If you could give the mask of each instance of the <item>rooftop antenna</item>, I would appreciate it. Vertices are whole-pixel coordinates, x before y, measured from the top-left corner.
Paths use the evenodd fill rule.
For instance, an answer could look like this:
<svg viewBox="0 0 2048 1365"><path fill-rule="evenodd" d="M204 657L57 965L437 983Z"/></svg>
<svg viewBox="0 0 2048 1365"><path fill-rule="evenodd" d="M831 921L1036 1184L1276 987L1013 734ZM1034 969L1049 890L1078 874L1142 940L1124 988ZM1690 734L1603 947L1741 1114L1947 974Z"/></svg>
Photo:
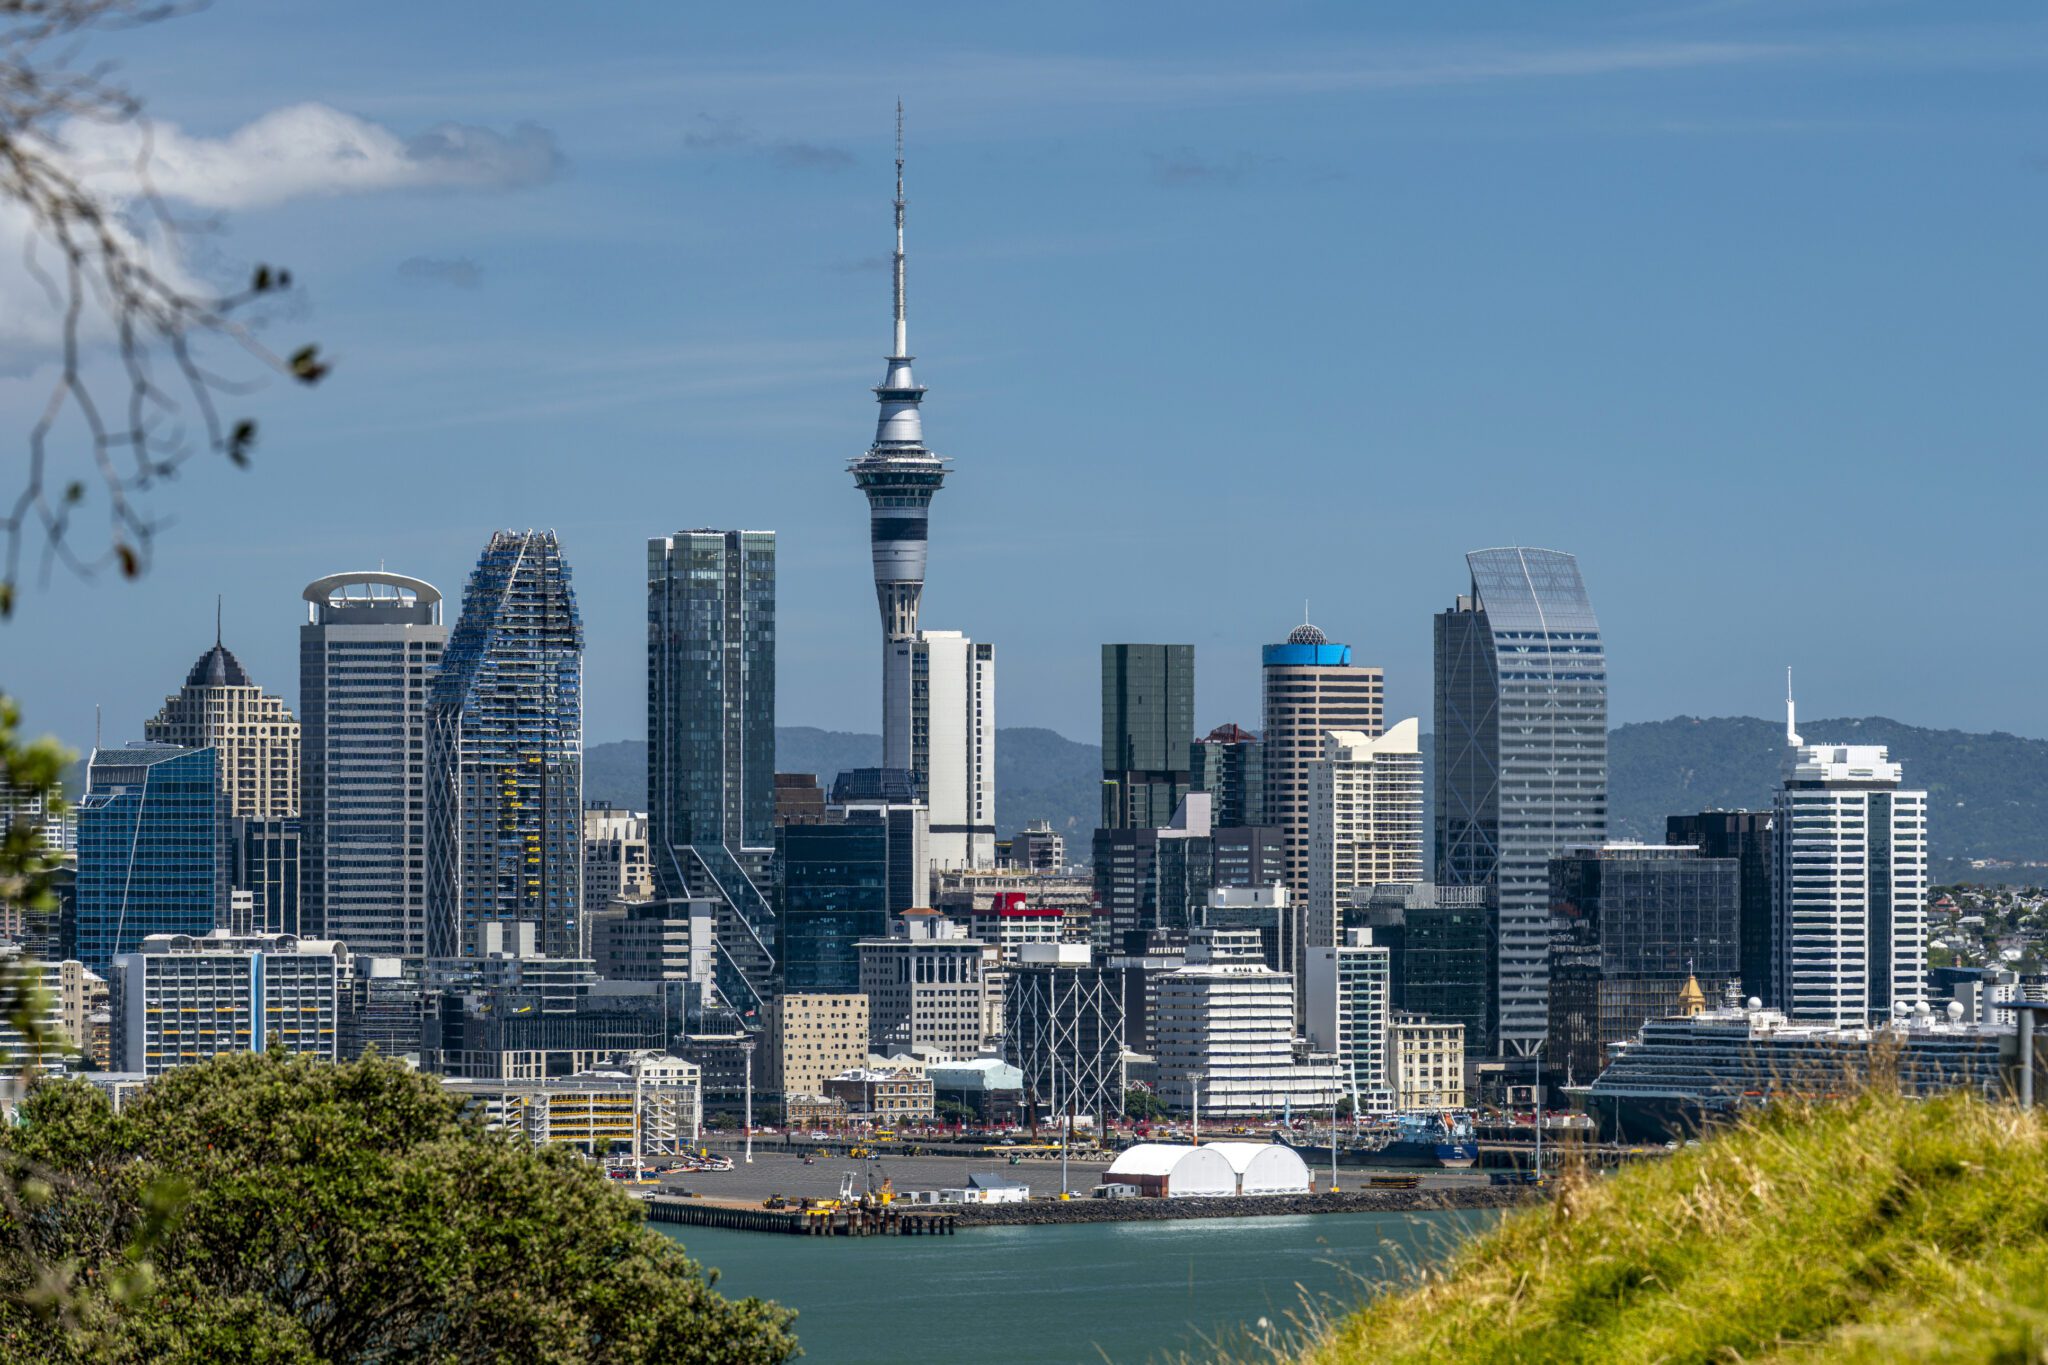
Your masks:
<svg viewBox="0 0 2048 1365"><path fill-rule="evenodd" d="M95 707L95 742L94 746L95 754L102 746L102 706L96 702Z"/></svg>
<svg viewBox="0 0 2048 1365"><path fill-rule="evenodd" d="M904 231L906 203L903 185L904 159L904 118L902 101L899 97L897 104L896 133L896 190L894 202L895 246L893 262L894 336L894 357L908 357L905 300L905 264Z"/></svg>
<svg viewBox="0 0 2048 1365"><path fill-rule="evenodd" d="M1788 748L1801 748L1804 742L1796 730L1795 717L1795 706L1792 685L1792 669L1788 666L1786 672L1786 744Z"/></svg>
<svg viewBox="0 0 2048 1365"><path fill-rule="evenodd" d="M217 594L216 605L216 648L220 648L222 643L222 602L223 598L222 594Z"/></svg>

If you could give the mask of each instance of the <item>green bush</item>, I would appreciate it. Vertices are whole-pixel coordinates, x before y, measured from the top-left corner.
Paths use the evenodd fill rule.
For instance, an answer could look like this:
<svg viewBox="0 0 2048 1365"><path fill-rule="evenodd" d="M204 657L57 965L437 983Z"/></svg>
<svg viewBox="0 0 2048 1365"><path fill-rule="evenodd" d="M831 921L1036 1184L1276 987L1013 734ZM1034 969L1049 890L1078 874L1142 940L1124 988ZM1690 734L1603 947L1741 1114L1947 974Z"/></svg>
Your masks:
<svg viewBox="0 0 2048 1365"><path fill-rule="evenodd" d="M435 1082L379 1057L341 1065L270 1052L234 1055L167 1073L116 1115L100 1091L76 1079L36 1085L3 1152L13 1203L0 1218L0 1349L7 1359L150 1361L671 1361L731 1365L786 1361L797 1353L787 1311L755 1299L731 1303L676 1245L644 1227L635 1203L581 1158L481 1130Z"/></svg>

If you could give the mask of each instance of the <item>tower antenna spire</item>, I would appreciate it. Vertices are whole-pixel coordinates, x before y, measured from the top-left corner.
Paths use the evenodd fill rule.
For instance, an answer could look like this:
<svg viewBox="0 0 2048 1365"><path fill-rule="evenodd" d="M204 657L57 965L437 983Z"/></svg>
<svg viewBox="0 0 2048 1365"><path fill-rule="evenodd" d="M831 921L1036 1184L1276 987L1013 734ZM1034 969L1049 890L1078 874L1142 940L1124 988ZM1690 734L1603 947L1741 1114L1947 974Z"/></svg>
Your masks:
<svg viewBox="0 0 2048 1365"><path fill-rule="evenodd" d="M1792 669L1788 666L1786 672L1786 744L1788 748L1798 748L1802 746L1803 740L1796 730L1795 717L1796 716L1792 682Z"/></svg>
<svg viewBox="0 0 2048 1365"><path fill-rule="evenodd" d="M222 643L222 605L223 595L217 593L216 606L216 648L220 647Z"/></svg>
<svg viewBox="0 0 2048 1365"><path fill-rule="evenodd" d="M896 114L896 176L894 206L895 246L893 259L894 357L908 356L905 299L905 257L904 236L906 201L904 193L904 114L902 101L899 97Z"/></svg>

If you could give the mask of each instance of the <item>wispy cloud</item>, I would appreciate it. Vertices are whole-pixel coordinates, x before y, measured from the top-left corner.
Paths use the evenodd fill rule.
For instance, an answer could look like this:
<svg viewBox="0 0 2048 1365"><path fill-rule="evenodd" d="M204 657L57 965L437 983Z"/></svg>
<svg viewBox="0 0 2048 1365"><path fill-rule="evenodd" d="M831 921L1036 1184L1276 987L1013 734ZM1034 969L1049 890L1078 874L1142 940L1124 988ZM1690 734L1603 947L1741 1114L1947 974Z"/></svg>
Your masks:
<svg viewBox="0 0 2048 1365"><path fill-rule="evenodd" d="M1201 184L1232 184L1251 174L1281 164L1279 156L1244 153L1219 158L1200 153L1190 148L1181 148L1169 153L1147 153L1153 181L1164 186L1181 186Z"/></svg>
<svg viewBox="0 0 2048 1365"><path fill-rule="evenodd" d="M397 273L401 278L424 283L445 285L465 289L474 289L482 282L483 269L478 263L467 258L436 258L416 256L402 261L397 268Z"/></svg>
<svg viewBox="0 0 2048 1365"><path fill-rule="evenodd" d="M148 128L75 121L61 135L66 155L117 194L137 179L136 166L146 165L148 184L157 193L203 209L233 210L272 205L291 200L413 188L500 189L545 182L559 173L565 162L550 131L524 123L505 133L462 123L442 123L410 137L322 104L304 103L273 110L220 139L191 135L174 124L160 123Z"/></svg>
<svg viewBox="0 0 2048 1365"><path fill-rule="evenodd" d="M707 153L745 152L764 154L784 169L835 171L851 166L856 161L852 153L842 148L810 141L790 139L763 139L745 122L735 117L715 117L707 113L699 113L696 122L684 133L683 144L688 151Z"/></svg>

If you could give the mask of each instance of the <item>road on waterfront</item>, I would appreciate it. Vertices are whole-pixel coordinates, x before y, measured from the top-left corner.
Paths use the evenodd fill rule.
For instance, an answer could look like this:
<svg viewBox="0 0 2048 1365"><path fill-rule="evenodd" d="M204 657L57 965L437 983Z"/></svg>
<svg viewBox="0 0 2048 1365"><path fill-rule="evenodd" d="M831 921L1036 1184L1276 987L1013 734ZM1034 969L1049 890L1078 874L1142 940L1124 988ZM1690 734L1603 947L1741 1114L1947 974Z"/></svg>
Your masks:
<svg viewBox="0 0 2048 1365"><path fill-rule="evenodd" d="M1035 1197L1056 1197L1060 1186L1059 1158L1028 1158L1013 1166L1007 1163L1007 1155L926 1155L911 1157L892 1155L884 1145L879 1160L819 1156L813 1165L805 1165L800 1154L756 1148L752 1166L742 1163L738 1144L715 1140L706 1143L713 1152L734 1156L732 1172L699 1172L663 1177L661 1193L674 1194L686 1191L711 1199L750 1203L778 1194L793 1198L837 1196L844 1172L854 1173L856 1192L866 1191L871 1175L876 1185L888 1177L897 1192L963 1187L970 1174L992 1174L1027 1185ZM1399 1171L1374 1172L1348 1167L1339 1171L1341 1189L1363 1188L1371 1174L1421 1175L1424 1188L1487 1184L1487 1173L1471 1170ZM1081 1195L1095 1188L1111 1160L1074 1158L1068 1163L1068 1186ZM1315 1173L1319 1189L1327 1185L1327 1169Z"/></svg>

